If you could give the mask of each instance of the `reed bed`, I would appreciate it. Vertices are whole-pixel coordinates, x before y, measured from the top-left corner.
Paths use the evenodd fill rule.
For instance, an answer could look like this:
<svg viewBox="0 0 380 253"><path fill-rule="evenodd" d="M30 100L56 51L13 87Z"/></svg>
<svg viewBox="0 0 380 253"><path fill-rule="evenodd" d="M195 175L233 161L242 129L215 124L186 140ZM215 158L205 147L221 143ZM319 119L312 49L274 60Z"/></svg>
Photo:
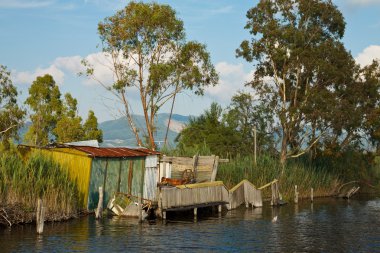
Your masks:
<svg viewBox="0 0 380 253"><path fill-rule="evenodd" d="M38 198L42 198L46 211L46 219L52 221L68 219L76 216L78 211L78 190L76 184L70 180L68 175L61 166L48 157L44 156L40 152L35 152L25 161L16 153L6 153L0 154L0 209L5 213L14 213L11 207L19 209L22 208L24 218L18 217L21 222L29 222L33 220Z"/></svg>
<svg viewBox="0 0 380 253"><path fill-rule="evenodd" d="M223 181L227 187L232 187L244 179L248 179L250 181L257 187L262 186L278 178L280 182L280 192L285 200L290 201L294 198L294 186L297 185L299 193L299 198L306 198L310 197L311 188L314 188L314 197L330 196L334 193L337 187L340 183L338 177L323 167L319 167L319 168L296 161L290 162L283 168L278 159L270 156L260 156L257 160L257 165L254 165L253 158L254 157L248 156L232 158L229 163L221 164L219 166L217 176L217 180ZM271 193L270 187L263 190L264 198L269 198Z"/></svg>

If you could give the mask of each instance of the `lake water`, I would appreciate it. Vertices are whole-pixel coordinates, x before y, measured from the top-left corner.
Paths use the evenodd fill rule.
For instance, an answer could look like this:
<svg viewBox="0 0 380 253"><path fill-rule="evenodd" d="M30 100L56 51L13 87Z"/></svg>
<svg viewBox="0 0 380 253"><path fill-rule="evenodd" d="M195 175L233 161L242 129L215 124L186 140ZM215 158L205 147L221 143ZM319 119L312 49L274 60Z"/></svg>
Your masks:
<svg viewBox="0 0 380 253"><path fill-rule="evenodd" d="M35 225L16 226L10 229L0 229L0 252L153 252L207 252L212 251L219 252L223 251L232 252L380 252L380 198L347 200L329 198L327 199L315 199L314 204L304 201L297 205L290 204L279 208L271 208L266 202L264 207L256 209L242 207L233 211L225 212L221 215L209 213L209 210L198 210L199 219L195 222L183 216L168 215L169 221L165 224L158 220L155 225L145 222L139 225L136 219L114 217L96 221L92 216L61 223L45 223L44 235L38 236L35 232ZM277 221L272 220L277 216Z"/></svg>

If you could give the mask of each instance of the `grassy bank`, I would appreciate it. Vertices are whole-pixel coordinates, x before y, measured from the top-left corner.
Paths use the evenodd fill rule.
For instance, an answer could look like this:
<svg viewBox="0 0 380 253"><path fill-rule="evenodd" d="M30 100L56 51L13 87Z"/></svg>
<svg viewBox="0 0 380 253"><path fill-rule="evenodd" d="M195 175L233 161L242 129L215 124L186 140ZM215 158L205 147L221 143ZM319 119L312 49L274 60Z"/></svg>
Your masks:
<svg viewBox="0 0 380 253"><path fill-rule="evenodd" d="M0 224L5 225L11 225L15 223L25 223L35 221L35 212L38 198L41 197L46 208L46 220L53 221L67 219L77 216L78 191L75 183L69 180L68 176L60 166L49 158L44 157L38 153L34 153L27 161L23 161L17 153L11 152L0 154Z"/></svg>
<svg viewBox="0 0 380 253"><path fill-rule="evenodd" d="M282 166L277 159L267 156L260 156L257 161L257 166L254 165L253 158L249 156L239 157L241 158L230 159L230 163L220 164L218 169L217 180L223 181L227 187L232 187L244 179L248 179L250 181L257 187L263 186L276 178L280 180L280 191L284 199L288 201L293 199L294 195L294 186L298 185L299 197L304 198L310 197L310 191L312 187L314 190L314 196L331 196L341 182L338 176L325 168L321 167L315 167L310 165L306 165L300 162L289 162L285 167L282 175ZM264 198L270 197L271 191L269 187L263 191Z"/></svg>

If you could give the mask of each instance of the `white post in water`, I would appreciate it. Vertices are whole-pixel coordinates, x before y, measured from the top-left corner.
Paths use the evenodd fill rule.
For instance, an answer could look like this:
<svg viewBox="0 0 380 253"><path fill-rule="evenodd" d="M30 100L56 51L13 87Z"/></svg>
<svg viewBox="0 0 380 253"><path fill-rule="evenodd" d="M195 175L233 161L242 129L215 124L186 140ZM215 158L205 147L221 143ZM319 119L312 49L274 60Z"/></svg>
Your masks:
<svg viewBox="0 0 380 253"><path fill-rule="evenodd" d="M194 211L194 220L197 220L197 209L195 206Z"/></svg>
<svg viewBox="0 0 380 253"><path fill-rule="evenodd" d="M98 219L102 217L103 207L103 188L101 185L99 188L99 199L97 208L96 213L96 219Z"/></svg>
<svg viewBox="0 0 380 253"><path fill-rule="evenodd" d="M297 185L295 185L295 190L294 203L296 203L297 205L298 201L298 192Z"/></svg>
<svg viewBox="0 0 380 253"><path fill-rule="evenodd" d="M257 130L255 125L254 127L254 164L256 167L257 163Z"/></svg>
<svg viewBox="0 0 380 253"><path fill-rule="evenodd" d="M313 194L314 196L313 192L313 188L311 188L311 202L313 202Z"/></svg>
<svg viewBox="0 0 380 253"><path fill-rule="evenodd" d="M45 208L43 207L43 203L41 198L39 198L37 204L37 208L36 219L37 233L42 235L44 227L44 222Z"/></svg>

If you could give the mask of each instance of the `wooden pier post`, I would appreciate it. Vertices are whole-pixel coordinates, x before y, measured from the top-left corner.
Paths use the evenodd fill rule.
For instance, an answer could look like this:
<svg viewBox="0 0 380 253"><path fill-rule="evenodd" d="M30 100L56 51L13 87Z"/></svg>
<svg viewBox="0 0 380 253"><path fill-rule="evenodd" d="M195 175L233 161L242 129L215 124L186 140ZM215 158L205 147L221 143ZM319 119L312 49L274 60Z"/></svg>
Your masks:
<svg viewBox="0 0 380 253"><path fill-rule="evenodd" d="M167 214L165 210L164 212L163 210L162 215L163 220L166 220L167 216L165 215Z"/></svg>
<svg viewBox="0 0 380 253"><path fill-rule="evenodd" d="M254 165L257 166L257 130L255 125L253 130L254 132Z"/></svg>
<svg viewBox="0 0 380 253"><path fill-rule="evenodd" d="M43 205L43 202L41 198L39 198L37 202L37 206L36 221L36 225L38 235L43 233L44 225L44 221L45 209Z"/></svg>
<svg viewBox="0 0 380 253"><path fill-rule="evenodd" d="M138 212L139 222L141 223L143 221L142 214L142 196L139 195L138 198Z"/></svg>
<svg viewBox="0 0 380 253"><path fill-rule="evenodd" d="M197 220L197 209L195 206L194 211L194 220Z"/></svg>
<svg viewBox="0 0 380 253"><path fill-rule="evenodd" d="M103 207L103 188L101 185L99 188L99 198L98 205L96 211L96 219L100 219L102 217Z"/></svg>
<svg viewBox="0 0 380 253"><path fill-rule="evenodd" d="M311 202L313 202L314 193L313 192L313 188L311 188Z"/></svg>
<svg viewBox="0 0 380 253"><path fill-rule="evenodd" d="M222 205L218 205L218 213L221 213L222 211Z"/></svg>
<svg viewBox="0 0 380 253"><path fill-rule="evenodd" d="M278 181L276 180L271 183L271 189L272 193L271 204L272 206L276 206L280 204L280 199L278 185Z"/></svg>
<svg viewBox="0 0 380 253"><path fill-rule="evenodd" d="M294 203L296 203L297 205L298 201L298 197L299 193L298 192L298 188L296 184L295 186L295 190Z"/></svg>

